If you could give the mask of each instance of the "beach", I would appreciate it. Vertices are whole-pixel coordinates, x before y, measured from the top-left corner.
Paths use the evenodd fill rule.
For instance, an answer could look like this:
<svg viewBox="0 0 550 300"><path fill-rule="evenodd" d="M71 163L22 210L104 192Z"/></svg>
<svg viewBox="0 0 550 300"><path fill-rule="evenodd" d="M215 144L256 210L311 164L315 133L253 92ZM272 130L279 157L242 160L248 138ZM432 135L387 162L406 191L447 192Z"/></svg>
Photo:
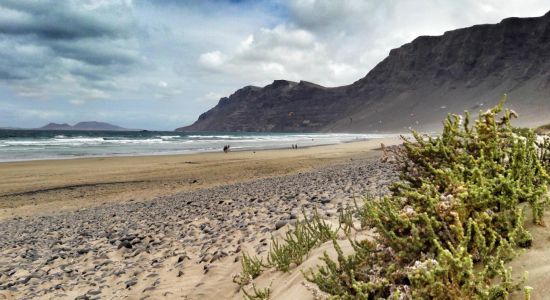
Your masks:
<svg viewBox="0 0 550 300"><path fill-rule="evenodd" d="M380 144L393 145L400 142L395 138L298 149L251 151L164 156L97 158L1 163L1 192L2 218L0 222L0 299L243 299L243 293L233 279L241 270L241 258L244 253L265 259L272 239L281 237L299 218L317 211L325 221L336 226L340 210L362 200L365 194L380 196L388 192L388 186L398 179L398 172L392 164L383 162ZM253 281L258 288L270 287L271 299L324 299L328 297L301 274L321 264L320 258L325 251L334 257L334 249L330 241L314 249L301 265L286 273L268 270ZM546 231L542 226L527 225L535 238L532 247L511 262L515 276L521 276L525 270L530 274L526 284L534 287L533 299L541 299L548 292L546 283L547 263L550 253ZM344 253L351 253L352 249L345 236L340 235L338 240ZM357 233L359 239L368 238L370 231ZM523 299L520 291L511 299ZM545 218L548 225L550 215L547 211Z"/></svg>
<svg viewBox="0 0 550 300"><path fill-rule="evenodd" d="M337 219L338 209L350 205L366 193L381 194L390 182L396 179L394 171L379 161L381 154L380 144L392 145L400 140L394 138L297 149L231 152L168 156L98 158L2 163L0 176L5 179L1 184L2 225L0 235L1 260L0 297L8 299L76 299L124 298L133 299L155 299L161 297L195 299L243 298L231 277L240 271L239 259L243 251L264 256L271 236L279 235L303 213L318 209L327 218ZM297 282L290 291L280 284L274 292L313 295L296 275Z"/></svg>

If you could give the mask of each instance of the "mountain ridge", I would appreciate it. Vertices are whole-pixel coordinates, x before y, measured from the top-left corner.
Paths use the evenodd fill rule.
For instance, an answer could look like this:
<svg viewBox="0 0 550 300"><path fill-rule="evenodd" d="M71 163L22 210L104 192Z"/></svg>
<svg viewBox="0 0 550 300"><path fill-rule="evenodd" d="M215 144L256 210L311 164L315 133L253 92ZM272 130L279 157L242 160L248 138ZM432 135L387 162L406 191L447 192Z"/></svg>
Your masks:
<svg viewBox="0 0 550 300"><path fill-rule="evenodd" d="M450 113L460 113L465 109L476 111L497 103L504 94L508 94L508 106L516 110L523 116L521 125L534 125L549 121L550 108L550 12L541 17L521 18L507 18L496 24L484 24L448 31L439 36L419 36L412 41L390 51L388 56L379 63L362 78L349 85L329 88L311 83L277 80L262 88L248 86L238 90L228 97L222 98L216 106L201 115L195 123L175 130L181 131L278 131L301 132L369 132L406 131L411 127L424 130L431 130L439 126L440 120Z"/></svg>

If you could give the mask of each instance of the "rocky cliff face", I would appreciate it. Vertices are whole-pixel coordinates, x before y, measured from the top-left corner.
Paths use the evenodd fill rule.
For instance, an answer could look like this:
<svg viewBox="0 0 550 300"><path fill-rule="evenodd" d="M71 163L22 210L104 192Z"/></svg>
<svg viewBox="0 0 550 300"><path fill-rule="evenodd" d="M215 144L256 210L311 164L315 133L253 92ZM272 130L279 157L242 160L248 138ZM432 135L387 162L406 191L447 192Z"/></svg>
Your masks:
<svg viewBox="0 0 550 300"><path fill-rule="evenodd" d="M357 132L404 131L411 127L427 130L437 127L441 119L449 113L459 113L466 109L476 112L499 101L503 94L508 94L508 105L517 110L524 126L547 122L550 118L550 12L544 16L535 18L508 18L497 24L476 26L450 31L441 36L422 36L409 43L391 51L388 57L381 62L363 78L348 86L328 88L305 82L298 83L280 80L263 88L255 87L246 87L236 92L228 98L222 98L217 106L200 116L194 124L177 129L187 131L312 131Z"/></svg>
<svg viewBox="0 0 550 300"><path fill-rule="evenodd" d="M297 83L283 80L277 80L263 88L248 86L237 91L227 98L220 99L218 105L200 116L197 122L190 126L178 129L188 131L257 131L261 132L268 131L272 132L301 131L319 131L330 121L344 116L344 106L336 100L343 96L343 90L338 88L333 89L302 81Z"/></svg>

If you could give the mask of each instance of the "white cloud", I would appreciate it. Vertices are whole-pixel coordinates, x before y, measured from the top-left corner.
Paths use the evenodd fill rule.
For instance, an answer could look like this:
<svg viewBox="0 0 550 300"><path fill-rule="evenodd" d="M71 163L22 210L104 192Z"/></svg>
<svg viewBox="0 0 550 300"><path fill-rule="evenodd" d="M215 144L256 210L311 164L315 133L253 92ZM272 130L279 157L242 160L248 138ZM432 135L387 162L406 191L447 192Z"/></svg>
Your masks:
<svg viewBox="0 0 550 300"><path fill-rule="evenodd" d="M199 58L199 63L204 66L208 68L215 68L219 67L224 63L225 57L220 51L216 50L217 51L213 51L201 54Z"/></svg>
<svg viewBox="0 0 550 300"><path fill-rule="evenodd" d="M69 100L69 103L73 105L78 106L85 104L85 101L81 99L71 99L73 100Z"/></svg>
<svg viewBox="0 0 550 300"><path fill-rule="evenodd" d="M343 80L350 80L360 75L360 71L345 62L335 62L331 57L331 53L327 51L326 44L309 31L286 24L280 24L271 29L263 28L254 33L249 35L238 43L236 48L223 53L219 51L208 52L199 56L199 62L209 70L213 70L228 76L237 76L242 81L261 85L277 79L300 80L314 81L321 84L330 85L337 85Z"/></svg>

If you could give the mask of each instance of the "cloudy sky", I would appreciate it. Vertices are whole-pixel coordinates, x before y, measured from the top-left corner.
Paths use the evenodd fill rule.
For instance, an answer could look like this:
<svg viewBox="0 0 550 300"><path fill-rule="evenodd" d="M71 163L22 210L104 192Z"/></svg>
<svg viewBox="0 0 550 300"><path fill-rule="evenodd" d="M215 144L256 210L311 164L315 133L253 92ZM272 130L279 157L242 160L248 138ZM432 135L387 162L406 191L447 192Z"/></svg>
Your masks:
<svg viewBox="0 0 550 300"><path fill-rule="evenodd" d="M439 35L448 30L484 23L495 23L508 16L539 16L550 10L547 0L500 1L496 0L276 0L272 1L182 0L0 0L0 126L37 127L51 121L73 123L86 120L106 121L126 127L169 130L191 123L203 112L216 104L220 97L228 95L244 85L266 85L275 79L306 80L328 86L349 84L362 77L393 49L421 35Z"/></svg>

